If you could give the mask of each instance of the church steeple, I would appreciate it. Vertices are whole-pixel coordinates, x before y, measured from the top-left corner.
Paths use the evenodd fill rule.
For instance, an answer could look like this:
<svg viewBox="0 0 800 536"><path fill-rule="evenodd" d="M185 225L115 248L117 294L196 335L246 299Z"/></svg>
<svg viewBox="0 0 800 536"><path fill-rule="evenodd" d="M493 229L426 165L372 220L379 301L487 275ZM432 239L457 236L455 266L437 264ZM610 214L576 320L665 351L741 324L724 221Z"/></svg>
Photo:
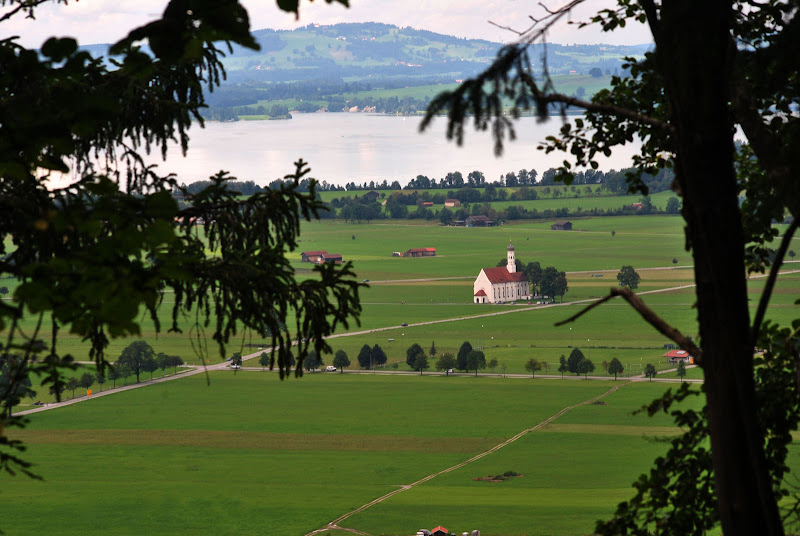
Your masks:
<svg viewBox="0 0 800 536"><path fill-rule="evenodd" d="M515 252L515 248L510 242L507 248L507 269L509 273L515 273L516 271Z"/></svg>

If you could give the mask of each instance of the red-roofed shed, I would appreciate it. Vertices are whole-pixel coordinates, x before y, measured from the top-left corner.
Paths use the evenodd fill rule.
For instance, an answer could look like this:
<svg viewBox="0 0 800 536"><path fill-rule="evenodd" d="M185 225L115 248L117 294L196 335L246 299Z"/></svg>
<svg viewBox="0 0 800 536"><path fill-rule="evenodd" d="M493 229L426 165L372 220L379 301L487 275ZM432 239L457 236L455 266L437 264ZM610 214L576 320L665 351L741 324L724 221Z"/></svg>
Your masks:
<svg viewBox="0 0 800 536"><path fill-rule="evenodd" d="M439 526L431 530L431 536L449 536L449 532L447 528L440 526Z"/></svg>
<svg viewBox="0 0 800 536"><path fill-rule="evenodd" d="M403 256L409 257L413 257L436 256L436 248L430 247L424 248L412 248L405 252Z"/></svg>

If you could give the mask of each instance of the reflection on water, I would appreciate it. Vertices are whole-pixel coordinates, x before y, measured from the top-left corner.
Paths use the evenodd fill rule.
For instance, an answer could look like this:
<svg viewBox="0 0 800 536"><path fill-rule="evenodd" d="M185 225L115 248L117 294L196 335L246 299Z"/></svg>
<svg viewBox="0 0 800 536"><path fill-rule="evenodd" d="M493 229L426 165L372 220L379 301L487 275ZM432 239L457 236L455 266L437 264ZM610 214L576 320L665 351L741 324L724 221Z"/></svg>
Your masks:
<svg viewBox="0 0 800 536"><path fill-rule="evenodd" d="M517 140L507 144L505 153L499 159L494 156L492 139L488 133L469 131L463 148L445 140L445 118L437 119L425 134L418 133L419 118L340 113L296 114L291 121L242 121L230 123L207 122L205 129L193 128L187 157L183 158L174 146L166 163L154 155L149 161L159 164L161 173L173 172L185 183L207 178L222 168L242 180L252 180L263 185L292 171L294 162L301 157L310 163L313 176L319 180L337 184L368 181L397 180L402 184L419 174L438 179L453 171L460 171L465 176L473 170L480 170L490 182L510 171L537 169L539 174L563 161L564 154L546 155L535 147L548 135L555 134L561 125L561 119L555 118L544 124L538 124L535 118L523 118L516 122ZM639 146L616 150L610 159L601 160L601 170L630 166L630 156Z"/></svg>

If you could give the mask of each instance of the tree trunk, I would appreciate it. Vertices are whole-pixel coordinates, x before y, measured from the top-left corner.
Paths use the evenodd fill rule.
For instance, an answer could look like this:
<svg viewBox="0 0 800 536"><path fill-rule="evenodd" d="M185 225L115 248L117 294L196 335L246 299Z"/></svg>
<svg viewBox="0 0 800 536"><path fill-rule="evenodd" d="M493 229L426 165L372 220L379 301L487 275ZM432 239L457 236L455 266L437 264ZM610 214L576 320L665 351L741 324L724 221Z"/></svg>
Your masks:
<svg viewBox="0 0 800 536"><path fill-rule="evenodd" d="M733 131L728 106L730 2L714 1L673 0L662 4L659 27L654 33L660 54L657 60L664 75L673 123L676 129L677 175L684 198L684 213L687 223L687 236L693 251L697 289L697 302L716 490L723 531L727 535L782 535L783 531L765 460L755 409L752 354L744 261L744 241L733 163Z"/></svg>

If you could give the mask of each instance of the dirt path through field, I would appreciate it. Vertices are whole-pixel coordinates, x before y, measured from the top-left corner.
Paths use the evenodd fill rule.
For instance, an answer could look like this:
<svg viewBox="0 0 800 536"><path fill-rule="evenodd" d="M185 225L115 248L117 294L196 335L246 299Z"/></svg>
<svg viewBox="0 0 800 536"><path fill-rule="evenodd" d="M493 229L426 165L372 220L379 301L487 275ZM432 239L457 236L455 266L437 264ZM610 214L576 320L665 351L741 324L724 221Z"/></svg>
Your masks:
<svg viewBox="0 0 800 536"><path fill-rule="evenodd" d="M497 451L506 446L518 440L527 434L537 430L548 424L575 408L584 405L590 404L607 396L618 390L626 384L620 384L599 395L582 402L566 407L532 427L524 430L486 451L472 457L460 463L424 477L410 484L405 484L396 489L361 506L335 519L325 526L305 535L312 536L325 531L334 530L342 530L368 536L367 533L361 532L354 529L340 526L342 522L355 515L398 494L427 482L440 475L448 473L461 468Z"/></svg>

